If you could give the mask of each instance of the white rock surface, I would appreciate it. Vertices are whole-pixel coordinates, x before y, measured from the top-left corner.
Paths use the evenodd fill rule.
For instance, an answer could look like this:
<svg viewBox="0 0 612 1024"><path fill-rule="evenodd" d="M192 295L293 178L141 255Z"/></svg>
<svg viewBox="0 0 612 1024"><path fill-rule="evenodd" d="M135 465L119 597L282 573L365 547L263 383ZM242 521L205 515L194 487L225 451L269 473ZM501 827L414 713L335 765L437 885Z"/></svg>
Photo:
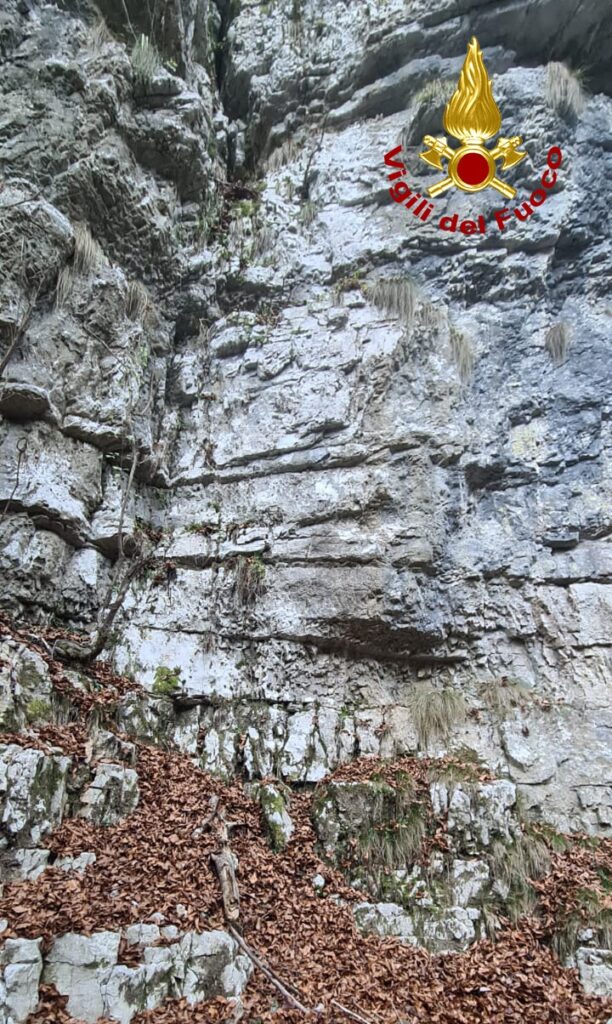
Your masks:
<svg viewBox="0 0 612 1024"><path fill-rule="evenodd" d="M96 769L93 780L81 796L80 816L96 824L109 826L115 824L136 809L139 799L138 776L135 770L118 764L101 763Z"/></svg>
<svg viewBox="0 0 612 1024"><path fill-rule="evenodd" d="M19 847L35 847L47 833L61 822L67 799L67 779L71 762L67 756L47 755L36 749L14 745L0 746L0 819L2 823L4 836L0 839L0 849L6 848L8 842Z"/></svg>
<svg viewBox="0 0 612 1024"><path fill-rule="evenodd" d="M188 932L166 945L155 945L161 934L158 925L138 924L127 927L123 933L128 942L141 948L143 962L134 968L116 964L121 934L109 932L97 933L90 937L68 934L55 941L45 962L44 981L55 984L62 994L68 995L68 1010L72 1015L92 1023L102 1015L127 1024L137 1012L159 1007L168 997L184 998L192 1005L219 995L230 997L239 996L245 987L252 969L252 963L241 954L233 938L223 931L213 931L200 934Z"/></svg>
<svg viewBox="0 0 612 1024"><path fill-rule="evenodd" d="M101 980L106 970L117 964L120 939L120 934L108 931L94 933L90 937L69 933L55 939L45 959L44 982L55 985L60 993L68 996L67 1010L73 1016L91 1023L103 1016L104 1004Z"/></svg>
<svg viewBox="0 0 612 1024"><path fill-rule="evenodd" d="M412 917L399 905L392 903L382 903L374 904L363 902L355 905L353 911L357 925L364 934L371 934L396 937L411 945L418 945L418 938L416 934Z"/></svg>
<svg viewBox="0 0 612 1024"><path fill-rule="evenodd" d="M295 830L295 826L287 809L286 798L277 786L270 784L259 787L258 795L267 830L273 849L280 851L285 848Z"/></svg>
<svg viewBox="0 0 612 1024"><path fill-rule="evenodd" d="M595 949L588 947L579 947L576 953L576 962L581 982L586 992L592 995L612 998L612 951L607 949Z"/></svg>
<svg viewBox="0 0 612 1024"><path fill-rule="evenodd" d="M0 980L0 1019L6 1020L7 1024L22 1024L36 1008L38 1001L38 990L43 964L41 952L42 940L8 939L0 951L0 968L2 972Z"/></svg>

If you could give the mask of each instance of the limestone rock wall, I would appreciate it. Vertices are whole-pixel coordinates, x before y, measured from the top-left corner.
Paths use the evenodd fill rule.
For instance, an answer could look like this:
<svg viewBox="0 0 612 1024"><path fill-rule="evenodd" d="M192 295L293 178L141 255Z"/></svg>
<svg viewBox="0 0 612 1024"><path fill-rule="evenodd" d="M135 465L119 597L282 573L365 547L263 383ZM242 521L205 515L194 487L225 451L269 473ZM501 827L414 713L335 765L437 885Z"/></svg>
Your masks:
<svg viewBox="0 0 612 1024"><path fill-rule="evenodd" d="M0 268L0 413L0 538L3 606L24 619L92 627L122 566L145 534L154 545L154 568L135 576L115 624L113 661L150 690L162 668L178 674L189 751L214 770L312 783L352 756L469 747L518 786L531 813L562 828L610 831L610 599L609 226L606 193L610 172L609 26L604 3L445 4L280 0L259 4L184 2L156 21L135 4L101 3L105 26L88 4L5 4L0 15ZM558 187L527 222L461 240L415 220L389 199L382 155L402 141L413 181L430 183L417 154L424 132L440 133L443 88L455 83L470 34L478 34L504 118L504 133L523 135L528 157L512 174L521 194L537 187L551 145L563 149ZM586 102L563 106L551 91L549 60L588 65ZM454 190L438 201L436 213L469 217L474 203ZM443 700L447 727L431 733L422 709ZM390 281L403 296L399 313L380 300ZM501 201L481 195L488 224Z"/></svg>

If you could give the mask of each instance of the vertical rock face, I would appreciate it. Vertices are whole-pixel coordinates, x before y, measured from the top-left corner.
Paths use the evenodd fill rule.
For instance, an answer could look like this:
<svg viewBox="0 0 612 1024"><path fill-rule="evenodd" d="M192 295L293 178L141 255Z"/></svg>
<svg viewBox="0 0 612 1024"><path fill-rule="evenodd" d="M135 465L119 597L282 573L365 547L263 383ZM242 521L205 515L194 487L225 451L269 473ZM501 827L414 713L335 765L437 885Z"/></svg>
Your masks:
<svg viewBox="0 0 612 1024"><path fill-rule="evenodd" d="M5 943L0 956L0 964L4 973L0 982L0 1009L4 1014L3 1020L13 1021L17 1024L27 1020L28 1016L36 1009L38 1001L38 986L42 971L41 940L9 939Z"/></svg>
<svg viewBox="0 0 612 1024"><path fill-rule="evenodd" d="M130 945L138 946L143 963L135 968L117 963L121 934L112 932L98 932L89 937L71 933L56 939L45 961L44 982L54 984L59 992L68 996L67 1009L73 1017L92 1022L104 1017L127 1024L140 1011L156 1009L168 997L182 997L191 1005L216 996L237 997L243 990L251 971L250 962L240 954L234 941L226 932L214 931L198 934L188 932L177 942L166 945L155 945L161 938L160 930L151 924L126 928L125 938ZM133 935L139 929L140 936Z"/></svg>
<svg viewBox="0 0 612 1024"><path fill-rule="evenodd" d="M154 566L132 575L115 622L114 663L150 690L175 680L180 719L169 725L206 768L313 783L356 754L402 755L419 749L471 748L520 788L528 809L559 827L610 833L610 629L609 228L606 194L610 171L609 26L604 3L504 4L371 2L358 7L307 0L253 5L184 0L153 17L138 3L103 2L101 23L90 4L5 4L0 19L3 70L0 97L0 362L0 561L3 605L16 616L92 628L144 548ZM423 133L440 134L442 112L473 33L480 39L507 135L521 134L529 157L509 174L521 198L537 188L552 145L563 150L558 184L534 214L499 231L492 214L509 202L486 191L474 198L453 189L437 200L435 219L423 224L389 198L383 154L402 143L410 181L423 191L436 178L417 158ZM441 215L470 218L476 210L487 219L484 236L439 231ZM589 66L587 93L559 61ZM427 712L438 700L445 711L432 724Z"/></svg>
<svg viewBox="0 0 612 1024"><path fill-rule="evenodd" d="M3 848L9 841L19 847L37 846L45 834L60 823L67 799L67 781L70 759L62 756L47 756L40 751L11 745L0 747L0 791L2 798Z"/></svg>

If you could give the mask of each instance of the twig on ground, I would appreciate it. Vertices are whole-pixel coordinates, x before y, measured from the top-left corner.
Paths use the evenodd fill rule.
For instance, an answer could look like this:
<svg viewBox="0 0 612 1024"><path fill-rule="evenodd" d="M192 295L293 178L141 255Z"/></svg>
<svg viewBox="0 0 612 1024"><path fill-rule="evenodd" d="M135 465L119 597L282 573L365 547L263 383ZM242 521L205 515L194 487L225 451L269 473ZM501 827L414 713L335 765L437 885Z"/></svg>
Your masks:
<svg viewBox="0 0 612 1024"><path fill-rule="evenodd" d="M268 979L281 994L292 1008L309 1015L317 1012L309 1009L297 1000L268 966L259 958L245 941L237 930L230 924L228 930L239 946Z"/></svg>
<svg viewBox="0 0 612 1024"><path fill-rule="evenodd" d="M353 1020L359 1022L359 1024L371 1024L371 1021L367 1018L350 1010L335 1000L332 1000L331 1005L348 1017Z"/></svg>

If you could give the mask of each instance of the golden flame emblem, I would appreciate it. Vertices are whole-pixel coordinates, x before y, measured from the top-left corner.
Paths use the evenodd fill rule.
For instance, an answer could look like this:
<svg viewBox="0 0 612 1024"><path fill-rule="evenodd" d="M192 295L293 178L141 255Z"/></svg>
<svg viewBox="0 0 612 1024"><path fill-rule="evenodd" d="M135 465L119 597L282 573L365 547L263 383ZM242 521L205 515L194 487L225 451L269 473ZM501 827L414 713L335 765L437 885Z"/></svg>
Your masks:
<svg viewBox="0 0 612 1024"><path fill-rule="evenodd" d="M448 160L447 177L427 189L430 196L435 197L453 185L467 192L475 192L491 186L507 198L513 198L517 191L498 177L496 161L501 158L503 171L517 164L528 155L519 151L522 141L521 137L505 138L500 137L494 149L488 150L484 143L500 131L502 120L500 111L495 101L479 43L475 37L470 41L457 87L445 109L443 124L446 132L461 141L462 145L456 150L449 146L445 137L437 138L427 135L422 142L428 150L419 154L424 161L441 170L445 169L441 158Z"/></svg>

